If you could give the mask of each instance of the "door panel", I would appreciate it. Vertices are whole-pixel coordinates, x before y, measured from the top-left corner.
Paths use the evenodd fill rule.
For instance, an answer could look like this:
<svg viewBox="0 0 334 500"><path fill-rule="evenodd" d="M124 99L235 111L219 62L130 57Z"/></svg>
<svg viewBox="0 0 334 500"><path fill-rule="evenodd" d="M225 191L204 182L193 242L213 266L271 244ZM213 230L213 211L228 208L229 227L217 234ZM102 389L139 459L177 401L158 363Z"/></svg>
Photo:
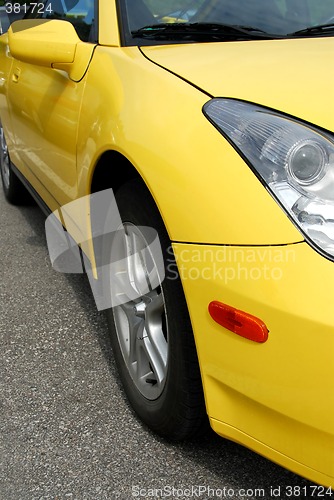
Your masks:
<svg viewBox="0 0 334 500"><path fill-rule="evenodd" d="M29 175L31 184L37 189L40 182L59 205L65 204L77 197L77 180L76 147L77 133L82 97L86 79L85 75L94 51L94 35L96 31L95 0L45 0L43 8L31 9L26 16L27 19L62 20L73 25L79 38L76 46L75 59L67 72L31 64L14 59L8 83L8 102L12 118L12 124L15 136L16 152Z"/></svg>
<svg viewBox="0 0 334 500"><path fill-rule="evenodd" d="M61 71L39 67L14 60L9 81L8 97L16 143L17 152L25 165L39 180L60 205L75 199L77 194L76 173L76 140L81 101L85 82L85 78L78 83L71 81L66 73Z"/></svg>

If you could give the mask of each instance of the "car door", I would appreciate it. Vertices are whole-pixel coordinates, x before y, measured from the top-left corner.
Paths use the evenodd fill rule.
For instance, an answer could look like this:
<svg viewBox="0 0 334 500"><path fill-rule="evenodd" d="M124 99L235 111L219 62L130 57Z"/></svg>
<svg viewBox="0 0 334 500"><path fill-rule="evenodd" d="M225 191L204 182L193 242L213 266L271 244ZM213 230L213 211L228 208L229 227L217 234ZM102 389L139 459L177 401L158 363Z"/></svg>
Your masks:
<svg viewBox="0 0 334 500"><path fill-rule="evenodd" d="M82 67L81 74L77 74L75 78L71 78L67 72L30 64L14 59L8 85L8 101L15 135L16 151L30 183L38 192L47 193L47 202L49 206L62 205L76 198L77 192L76 153L76 141L81 102L85 83L85 73L94 49L95 35L95 11L94 0L49 0L44 3L37 4L38 8L28 13L28 18L63 19L73 24L80 39L89 46L85 53L86 62Z"/></svg>

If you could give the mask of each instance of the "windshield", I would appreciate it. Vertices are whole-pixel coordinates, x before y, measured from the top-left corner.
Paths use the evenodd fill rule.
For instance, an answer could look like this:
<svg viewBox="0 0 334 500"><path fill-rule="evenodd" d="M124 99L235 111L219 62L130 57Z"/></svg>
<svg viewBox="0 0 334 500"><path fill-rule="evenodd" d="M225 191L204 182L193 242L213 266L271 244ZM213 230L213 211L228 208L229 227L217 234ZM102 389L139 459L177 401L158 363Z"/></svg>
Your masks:
<svg viewBox="0 0 334 500"><path fill-rule="evenodd" d="M123 36L125 44L130 45L173 43L186 43L200 41L222 41L266 38L278 38L294 36L326 36L333 35L334 11L334 0L122 0L121 5L124 31ZM324 30L322 25L319 29L304 32L306 28L325 24L331 27ZM230 26L243 29L231 31Z"/></svg>

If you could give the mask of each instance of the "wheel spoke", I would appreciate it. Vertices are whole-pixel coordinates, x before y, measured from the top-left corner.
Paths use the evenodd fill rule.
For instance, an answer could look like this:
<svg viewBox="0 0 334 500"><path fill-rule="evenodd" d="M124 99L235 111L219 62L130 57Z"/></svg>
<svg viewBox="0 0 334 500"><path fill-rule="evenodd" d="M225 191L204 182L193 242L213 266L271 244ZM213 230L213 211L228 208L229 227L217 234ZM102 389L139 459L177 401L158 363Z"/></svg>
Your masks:
<svg viewBox="0 0 334 500"><path fill-rule="evenodd" d="M143 336L144 320L135 315L135 303L131 301L114 308L114 315L119 334L119 340L122 346L123 354L126 359L127 364L131 365L136 362L136 347L137 339Z"/></svg>
<svg viewBox="0 0 334 500"><path fill-rule="evenodd" d="M144 389L149 390L150 386L146 384L147 379L156 381L155 380L154 374L152 378L152 369L150 365L149 360L144 345L144 338L139 338L141 339L137 339L135 352L136 362L133 366L135 373L138 385ZM143 334L145 334L144 331L143 329Z"/></svg>
<svg viewBox="0 0 334 500"><path fill-rule="evenodd" d="M147 290L151 291L155 289L156 287L160 285L161 281L158 268L155 261L152 251L154 252L154 244L152 249L148 244L140 252L141 261L146 273L146 278Z"/></svg>
<svg viewBox="0 0 334 500"><path fill-rule="evenodd" d="M146 378L146 383L150 383L154 384L156 383L160 386L164 381L166 376L167 358L167 345L163 346L157 342L152 342L149 336L145 336L143 340L143 345L147 358L153 374L151 379L148 375Z"/></svg>
<svg viewBox="0 0 334 500"><path fill-rule="evenodd" d="M111 276L112 304L116 305L131 301L141 296L136 287L135 286L134 274L135 264L133 252L133 248L132 235L126 233L126 229L121 228L116 234L113 249L113 260L111 264Z"/></svg>
<svg viewBox="0 0 334 500"><path fill-rule="evenodd" d="M162 293L158 294L154 291L154 296L148 304L146 308L144 336L143 341L143 346L151 369L158 384L161 384L165 378L167 365L168 353L168 346L166 338L166 334L163 330L162 316L164 313L164 303Z"/></svg>
<svg viewBox="0 0 334 500"><path fill-rule="evenodd" d="M144 263L142 254L143 248L143 242L139 240L139 238L135 231L130 230L128 226L125 226L125 235L127 254L127 258L128 274L133 288L135 289L139 296L141 296L149 290L148 285L149 284L147 270Z"/></svg>

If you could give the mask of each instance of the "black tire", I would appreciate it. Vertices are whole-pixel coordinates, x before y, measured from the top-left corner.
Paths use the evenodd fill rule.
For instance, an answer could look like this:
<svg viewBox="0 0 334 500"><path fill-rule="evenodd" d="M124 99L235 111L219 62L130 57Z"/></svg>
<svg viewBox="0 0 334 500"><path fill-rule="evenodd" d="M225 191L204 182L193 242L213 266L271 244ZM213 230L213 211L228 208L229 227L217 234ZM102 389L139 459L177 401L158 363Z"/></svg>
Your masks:
<svg viewBox="0 0 334 500"><path fill-rule="evenodd" d="M148 294L129 302L126 306L117 306L106 311L114 356L125 391L132 408L144 423L161 436L173 440L182 440L197 434L201 434L209 427L205 407L200 373L192 329L180 278L175 279L176 273L169 277L167 269L165 279L150 292L152 300L145 310L143 322L143 334L140 338L139 325L135 336L128 333L137 327L137 317L139 313L134 311L140 308L140 301L147 301ZM147 242L144 225L156 229L161 244L165 268L175 263L169 238L159 213L146 187L139 181L131 181L120 189L116 195L117 204L128 238L140 240L142 234ZM167 346L166 366L164 379L158 376L161 367L159 357L154 349L157 344L160 350L164 351L164 338ZM132 341L137 357L136 373L130 354L129 346ZM141 364L145 366L146 362L152 373L140 378ZM160 302L158 313L149 307ZM142 342L148 342L149 346L142 349ZM141 264L139 270L148 268ZM152 344L155 346L151 355ZM151 351L148 356L146 350Z"/></svg>
<svg viewBox="0 0 334 500"><path fill-rule="evenodd" d="M21 182L15 174L12 169L11 163L10 159L4 134L3 128L0 121L0 171L2 184L5 197L10 204L16 205L20 205L28 203L31 201L31 197Z"/></svg>

